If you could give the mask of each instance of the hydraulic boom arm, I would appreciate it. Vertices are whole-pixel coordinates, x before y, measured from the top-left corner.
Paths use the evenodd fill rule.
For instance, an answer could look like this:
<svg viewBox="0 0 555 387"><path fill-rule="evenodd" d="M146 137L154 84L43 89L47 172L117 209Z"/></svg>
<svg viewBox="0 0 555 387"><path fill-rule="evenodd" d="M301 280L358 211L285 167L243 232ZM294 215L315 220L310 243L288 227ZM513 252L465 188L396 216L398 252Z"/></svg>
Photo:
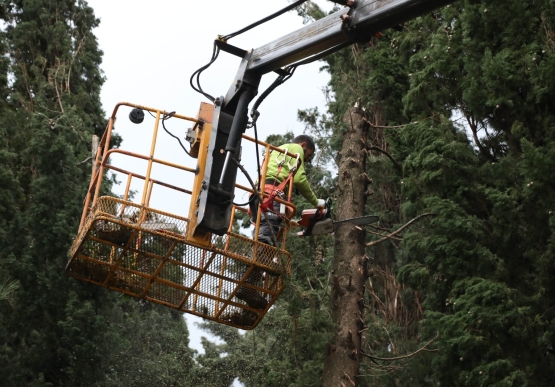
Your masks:
<svg viewBox="0 0 555 387"><path fill-rule="evenodd" d="M453 0L346 0L337 2L348 6L307 26L265 45L255 49L245 50L232 46L223 41L216 41L217 46L222 50L242 58L241 65L232 84L225 97L216 98L212 131L207 162L197 202L197 220L195 233L214 233L222 235L227 229L231 215L234 189L237 171L236 162L240 159L241 137L248 125L248 106L257 93L261 78L264 74L274 71L282 75L288 73L282 67L306 60L315 60L339 49L360 41L367 41L376 33L453 2Z"/></svg>

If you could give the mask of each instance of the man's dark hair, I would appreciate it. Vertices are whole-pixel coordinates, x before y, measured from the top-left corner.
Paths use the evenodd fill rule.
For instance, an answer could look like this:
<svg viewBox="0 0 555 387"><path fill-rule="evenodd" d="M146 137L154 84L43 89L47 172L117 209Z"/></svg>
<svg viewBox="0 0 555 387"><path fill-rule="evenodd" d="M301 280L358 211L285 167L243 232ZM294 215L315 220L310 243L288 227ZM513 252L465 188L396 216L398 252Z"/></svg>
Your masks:
<svg viewBox="0 0 555 387"><path fill-rule="evenodd" d="M292 142L296 144L300 144L304 142L306 143L306 147L311 150L314 151L315 151L315 145L314 140L310 136L302 134L294 138Z"/></svg>

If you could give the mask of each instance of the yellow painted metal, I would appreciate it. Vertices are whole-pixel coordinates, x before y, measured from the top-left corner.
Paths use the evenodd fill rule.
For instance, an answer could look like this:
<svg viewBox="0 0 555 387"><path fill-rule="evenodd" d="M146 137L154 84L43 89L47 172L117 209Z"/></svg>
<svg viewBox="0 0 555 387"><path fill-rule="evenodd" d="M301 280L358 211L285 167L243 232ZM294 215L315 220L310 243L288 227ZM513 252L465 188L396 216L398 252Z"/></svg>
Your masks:
<svg viewBox="0 0 555 387"><path fill-rule="evenodd" d="M193 184L191 204L189 208L189 213L190 225L187 236L190 241L198 246L208 247L210 243L211 234L197 231L197 223L199 207L200 202L199 198L203 184L204 177L212 127L212 118L214 111L214 106L206 103L202 103L198 115L200 121L195 127L197 133L196 137L200 140L196 154L197 160L197 170L195 179Z"/></svg>
<svg viewBox="0 0 555 387"><path fill-rule="evenodd" d="M153 134L152 137L150 155L149 154L148 165L144 185L143 194L141 202L142 205L148 205L147 200L146 202L147 196L148 188L150 184L150 177L152 169L153 164L153 160L158 132L160 117L160 111L156 111L156 116Z"/></svg>
<svg viewBox="0 0 555 387"><path fill-rule="evenodd" d="M198 147L197 164L194 168L155 158L159 121L167 112L122 102L115 108L95 158L94 170L85 201L85 206L79 230L69 253L70 258L66 270L68 274L82 280L221 323L244 329L254 328L278 298L284 287L284 276L290 272L291 256L285 249L285 233L279 248L273 247L233 232L233 217L227 233L222 236L193 233L197 198L201 188L210 137L213 106L202 104L197 119L176 114L172 117L194 122ZM156 115L149 154L145 155L121 149L109 149L110 137L119 106L139 107ZM187 218L153 208L149 203L154 203L159 191L155 186L164 187L184 196L190 201L189 214ZM179 182L165 182L151 174L156 163L180 171L195 174L192 190L179 186ZM99 196L104 176L108 170L123 174L127 179L123 198ZM137 173L109 163L110 157L117 154L147 162L146 171ZM234 296L243 287L259 293L269 303L262 311L255 308ZM134 202L129 192L135 180L145 182L139 202ZM248 274L254 271L263 273L258 283L247 283ZM281 201L294 211L287 216L286 227L294 214L295 206L288 201ZM237 190L252 194L252 188L237 185ZM268 152L275 147L259 142ZM234 211L247 212L246 208L234 207ZM247 142L255 142L247 136L243 136Z"/></svg>

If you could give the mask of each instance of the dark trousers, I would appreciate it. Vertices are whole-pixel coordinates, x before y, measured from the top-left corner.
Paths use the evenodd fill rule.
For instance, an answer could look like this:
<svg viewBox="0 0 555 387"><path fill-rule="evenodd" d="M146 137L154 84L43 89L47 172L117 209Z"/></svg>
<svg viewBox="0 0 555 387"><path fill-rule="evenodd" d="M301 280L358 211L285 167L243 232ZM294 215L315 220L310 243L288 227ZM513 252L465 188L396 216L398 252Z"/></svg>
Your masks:
<svg viewBox="0 0 555 387"><path fill-rule="evenodd" d="M277 237L280 231L281 219L278 214L280 209L280 203L274 200L273 205L273 210L266 210L261 215L258 237L258 241L267 245L273 246L277 245ZM244 301L250 306L257 309L264 310L268 302L266 298L253 289L245 287L241 287L235 296ZM263 271L255 267L244 282L256 286L261 286L263 279ZM256 223L258 208L258 199L254 198L249 204L251 215L251 220ZM264 254L262 246L257 249L257 255L259 258Z"/></svg>
<svg viewBox="0 0 555 387"><path fill-rule="evenodd" d="M274 200L273 205L273 210L268 209L261 214L258 238L259 241L268 245L275 246L278 244L276 239L279 233L281 224L281 217L278 215L280 210L280 203ZM251 215L251 222L256 223L258 208L258 198L254 198L249 204Z"/></svg>

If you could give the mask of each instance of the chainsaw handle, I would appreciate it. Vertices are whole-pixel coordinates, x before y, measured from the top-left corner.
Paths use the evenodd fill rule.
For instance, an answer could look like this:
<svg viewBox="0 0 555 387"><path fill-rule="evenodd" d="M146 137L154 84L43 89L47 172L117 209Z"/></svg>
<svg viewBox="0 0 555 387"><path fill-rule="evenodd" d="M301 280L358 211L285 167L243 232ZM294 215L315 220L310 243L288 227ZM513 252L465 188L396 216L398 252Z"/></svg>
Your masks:
<svg viewBox="0 0 555 387"><path fill-rule="evenodd" d="M307 210L303 211L302 218L298 221L297 225L305 227L304 231L298 233L297 235L302 236L311 236L314 228L318 221L323 220L327 218L331 218L331 210L332 202L331 198L327 198L325 201L324 207L318 207L313 210ZM308 214L313 211L315 211L310 215ZM305 212L310 212L307 213L305 218ZM311 217L307 218L309 216Z"/></svg>
<svg viewBox="0 0 555 387"><path fill-rule="evenodd" d="M312 231L318 219L320 214L323 210L322 208L317 208L316 212L314 214L310 219L310 221L309 225L304 232L304 236L310 236L312 233Z"/></svg>

